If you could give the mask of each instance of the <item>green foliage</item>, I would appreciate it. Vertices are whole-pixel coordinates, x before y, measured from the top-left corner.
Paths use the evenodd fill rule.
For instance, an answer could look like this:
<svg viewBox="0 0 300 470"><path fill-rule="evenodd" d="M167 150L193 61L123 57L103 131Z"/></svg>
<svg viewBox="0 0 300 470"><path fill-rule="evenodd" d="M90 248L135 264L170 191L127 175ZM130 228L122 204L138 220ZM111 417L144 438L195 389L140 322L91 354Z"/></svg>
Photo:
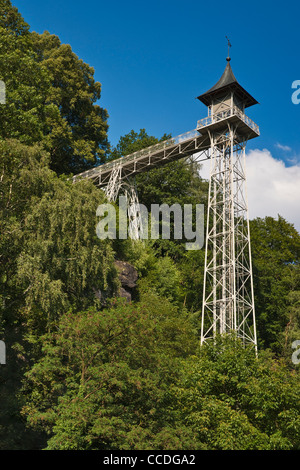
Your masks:
<svg viewBox="0 0 300 470"><path fill-rule="evenodd" d="M96 210L99 204L104 201L104 195L89 183L81 183L74 185L70 182L59 179L46 165L46 156L37 148L27 148L15 142L2 143L2 154L3 196L1 206L3 226L1 243L4 262L2 268L3 292L7 291L12 284L19 293L23 314L37 319L42 315L44 321L49 327L50 321L71 305L82 308L93 303L96 291L113 291L115 271L112 267L114 258L109 240L101 241L96 236Z"/></svg>
<svg viewBox="0 0 300 470"><path fill-rule="evenodd" d="M17 8L12 5L10 0L0 0L0 26L8 30L11 34L16 35L26 35L29 30L29 26L23 19Z"/></svg>
<svg viewBox="0 0 300 470"><path fill-rule="evenodd" d="M49 152L51 168L58 173L77 173L104 161L108 147L107 133L108 127L108 113L97 104L101 95L101 83L94 81L94 69L77 57L69 45L62 44L57 36L45 32L41 34L29 32L29 28L15 7L7 0L1 0L0 7L2 15L0 23L0 77L6 84L6 106L0 106L0 119L1 129L0 134L2 138L17 138L20 142L30 145L41 143L45 150Z"/></svg>
<svg viewBox="0 0 300 470"><path fill-rule="evenodd" d="M300 252L300 235L292 225L279 216L278 220L268 217L251 221L251 235L254 282L255 301L257 316L257 324L260 343L264 348L269 347L278 352L282 351L282 333L288 325L290 320L289 316L290 292L299 290L300 274L299 268Z"/></svg>
<svg viewBox="0 0 300 470"><path fill-rule="evenodd" d="M135 152L142 149L158 143L170 138L170 136L165 134L159 139L153 136L148 135L145 129L140 129L139 133L132 130L127 134L125 136L121 136L119 141L117 145L110 151L109 156L109 160L113 160L127 155Z"/></svg>
<svg viewBox="0 0 300 470"><path fill-rule="evenodd" d="M72 185L56 180L50 192L45 193L39 201L35 200L31 211L27 216L24 222L24 241L23 248L17 260L18 269L17 274L18 281L26 293L26 311L36 319L37 310L47 313L47 324L68 308L70 303L78 308L86 307L95 301L95 292L99 291L103 293L112 288L114 269L112 272L113 255L108 240L100 243L95 234L96 219L95 215L98 204L103 202L103 195L91 185L84 184Z"/></svg>
<svg viewBox="0 0 300 470"><path fill-rule="evenodd" d="M26 144L31 144L39 142L43 139L43 124L44 116L48 114L52 109L52 105L45 103L45 96L50 85L46 70L39 66L32 47L32 39L30 34L26 29L20 33L23 23L17 25L15 21L11 26L16 28L16 30L0 26L0 78L5 82L6 90L6 104L0 106L0 119L1 129L0 134L2 138L15 138Z"/></svg>
<svg viewBox="0 0 300 470"><path fill-rule="evenodd" d="M134 306L118 304L100 313L91 311L74 314L70 312L61 318L57 334L44 337L44 354L27 375L24 393L28 401L22 410L32 426L50 435L47 448L65 450L116 449L288 450L300 448L299 419L299 375L290 372L284 364L263 353L257 359L252 349L246 349L236 340L230 337L218 339L216 344L206 345L197 356L195 338L187 314L179 315L175 308L155 295L148 295L147 306L141 302Z"/></svg>
<svg viewBox="0 0 300 470"><path fill-rule="evenodd" d="M94 69L77 57L72 50L70 45L62 44L57 36L44 31L43 35L32 33L33 47L37 57L39 67L46 70L50 80L50 85L44 98L45 104L51 106L51 111L45 117L44 129L45 141L45 147L51 155L51 167L58 173L78 173L104 161L108 145L107 134L108 126L107 122L108 112L95 103L101 98L101 84L94 80Z"/></svg>
<svg viewBox="0 0 300 470"><path fill-rule="evenodd" d="M233 337L228 336L224 338L218 338L215 344L209 343L201 348L199 355L190 357L182 362L182 378L172 392L178 401L178 419L182 420L183 424L196 433L198 444L201 449L230 450L274 450L299 449L300 445L299 409L300 405L299 394L299 376L289 371L284 362L276 361L262 351L256 359L253 349L244 348L242 344Z"/></svg>
<svg viewBox="0 0 300 470"><path fill-rule="evenodd" d="M192 334L186 312L179 313L175 307L153 294L149 294L136 305L130 305L118 302L110 308L99 312L91 310L85 312L69 313L61 317L56 332L43 338L43 355L27 375L27 402L23 410L32 425L50 433L52 437L48 442L48 449L128 449L157 448L167 433L169 444L178 443L178 437L189 433L184 429L177 428L171 413L164 412L166 404L165 398L169 385L175 380L178 369L178 358L188 356L195 348L195 338Z"/></svg>
<svg viewBox="0 0 300 470"><path fill-rule="evenodd" d="M50 186L51 174L47 167L48 160L47 156L38 145L31 147L26 146L15 140L0 141L0 164L1 184L0 193L1 197L0 202L0 222L1 226L0 257L1 261L0 268L0 281L2 297L3 301L2 306L6 315L12 316L15 309L11 307L16 305L21 294L16 284L17 259L23 244L23 226L25 214L30 210L31 201L31 197L34 197L36 201L40 198L44 190Z"/></svg>
<svg viewBox="0 0 300 470"><path fill-rule="evenodd" d="M288 365L291 359L292 346L293 342L299 340L300 336L300 290L295 291L293 290L287 294L287 308L286 310L287 324L284 330L280 335L280 343L282 354L282 356L286 358Z"/></svg>
<svg viewBox="0 0 300 470"><path fill-rule="evenodd" d="M201 310L203 293L204 265L205 252L203 248L202 250L194 250L186 251L181 260L179 267L181 274L181 278L182 282L181 287L182 293L182 297L187 308L192 311L197 311ZM201 320L198 317L198 322Z"/></svg>
<svg viewBox="0 0 300 470"><path fill-rule="evenodd" d="M18 390L23 373L40 353L41 335L52 328L58 318L69 308L84 308L93 305L102 305L113 294L117 287L116 271L114 265L114 255L110 241L100 241L96 235L96 208L104 199L103 193L98 191L91 183L74 185L64 178L60 178L48 168L49 156L37 145L30 147L13 140L0 142L0 173L1 177L0 208L1 237L0 244L0 291L1 295L0 316L0 325L8 351L8 362L1 374L1 382L2 410L0 414L0 430L3 421L3 434L1 438L3 446L22 448L29 444L27 440L20 437L24 433L19 413L19 398Z"/></svg>

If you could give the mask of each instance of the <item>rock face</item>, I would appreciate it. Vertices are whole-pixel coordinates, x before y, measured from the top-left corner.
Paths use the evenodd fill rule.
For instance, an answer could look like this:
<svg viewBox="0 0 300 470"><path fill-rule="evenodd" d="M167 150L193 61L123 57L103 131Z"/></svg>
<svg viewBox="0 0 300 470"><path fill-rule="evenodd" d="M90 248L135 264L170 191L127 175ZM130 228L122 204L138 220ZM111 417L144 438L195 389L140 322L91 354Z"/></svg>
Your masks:
<svg viewBox="0 0 300 470"><path fill-rule="evenodd" d="M126 298L129 303L132 299L133 294L134 296L134 290L136 286L136 282L138 278L138 274L136 270L130 263L122 261L115 261L115 265L119 273L119 278L121 285L119 292L119 296Z"/></svg>

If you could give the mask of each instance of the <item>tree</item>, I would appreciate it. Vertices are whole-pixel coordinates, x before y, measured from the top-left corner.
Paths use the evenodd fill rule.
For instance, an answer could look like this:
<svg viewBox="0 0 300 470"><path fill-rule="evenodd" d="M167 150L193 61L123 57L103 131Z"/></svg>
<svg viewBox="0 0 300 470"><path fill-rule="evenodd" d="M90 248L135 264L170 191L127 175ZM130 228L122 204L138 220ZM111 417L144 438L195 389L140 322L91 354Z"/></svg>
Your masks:
<svg viewBox="0 0 300 470"><path fill-rule="evenodd" d="M94 81L94 69L77 57L69 45L62 44L57 36L45 32L41 34L31 32L16 8L12 6L10 0L1 0L0 7L2 15L0 23L0 79L4 81L6 86L6 105L0 107L1 138L15 138L29 146L39 142L50 155L50 167L58 173L77 173L103 162L106 157L106 152L109 146L107 137L108 123L108 112L97 104L101 95L101 83Z"/></svg>
<svg viewBox="0 0 300 470"><path fill-rule="evenodd" d="M99 240L96 234L96 209L104 200L104 194L91 183L85 182L74 184L70 181L57 178L56 174L48 168L45 153L38 148L27 148L16 142L4 142L2 146L2 168L3 186L2 203L3 227L2 248L4 292L11 286L14 290L14 305L19 297L23 313L37 319L43 317L44 327L49 327L51 320L72 305L83 308L96 301L95 291L105 295L106 290L113 292L114 279L116 272L113 267L114 258L110 240ZM9 302L5 310L10 310Z"/></svg>
<svg viewBox="0 0 300 470"><path fill-rule="evenodd" d="M22 410L32 426L49 434L47 449L71 450L193 448L193 438L184 426L177 427L172 411L165 412L168 389L175 380L178 372L178 358L187 357L195 348L195 338L190 328L187 312L182 312L150 291L136 305L119 302L102 311L90 310L82 312L71 311L60 318L57 330L43 337L43 354L26 375L26 381L23 393L27 400Z"/></svg>
<svg viewBox="0 0 300 470"><path fill-rule="evenodd" d="M148 135L145 129L140 129L139 133L132 130L127 134L120 137L118 144L110 150L109 155L109 160L117 159L140 150L147 147L151 146L170 138L170 135L165 134L159 139L153 136Z"/></svg>
<svg viewBox="0 0 300 470"><path fill-rule="evenodd" d="M284 362L275 360L267 353L261 351L257 359L252 348L245 347L233 336L218 337L215 342L208 343L202 346L198 355L192 356L182 362L182 377L170 392L177 402L176 408L179 412L176 420L194 431L197 441L197 448L212 450L284 450L289 449L300 450L299 395L299 374L289 370ZM172 409L175 405L171 397Z"/></svg>
<svg viewBox="0 0 300 470"><path fill-rule="evenodd" d="M287 295L287 304L286 315L288 321L286 327L280 336L281 342L280 340L282 354L286 359L288 365L291 366L291 357L294 351L293 346L294 341L298 341L300 338L300 290L291 290Z"/></svg>
<svg viewBox="0 0 300 470"><path fill-rule="evenodd" d="M46 31L42 34L32 33L33 47L37 57L39 66L48 72L50 79L50 86L45 97L45 105L51 105L53 113L46 115L44 124L45 146L51 156L51 168L58 173L78 173L105 161L108 144L107 134L108 126L107 122L108 112L97 104L101 96L101 83L94 81L94 69L77 57L69 45L62 44L57 36L53 35Z"/></svg>
<svg viewBox="0 0 300 470"><path fill-rule="evenodd" d="M27 146L15 140L0 142L0 224L1 228L0 251L0 290L1 294L0 315L0 329L3 334L7 349L7 365L1 371L1 389L2 405L0 413L1 446L5 448L26 448L36 439L24 431L22 421L19 414L20 398L19 389L23 373L40 354L41 336L52 329L61 315L71 307L83 308L95 305L103 305L109 297L113 296L118 286L117 274L114 264L114 255L110 240L100 241L96 235L96 208L104 199L104 194L88 182L82 182L75 185L65 178L59 178L49 167L49 157L40 145Z"/></svg>
<svg viewBox="0 0 300 470"><path fill-rule="evenodd" d="M282 334L290 320L288 315L289 297L289 292L299 290L300 236L295 228L279 215L278 220L268 216L264 219L257 218L250 223L251 235L255 299L257 326L260 345L265 348L270 347L279 354L282 350Z"/></svg>
<svg viewBox="0 0 300 470"><path fill-rule="evenodd" d="M29 30L29 26L23 19L17 8L12 5L10 0L0 0L0 26L8 30L15 35L27 35Z"/></svg>
<svg viewBox="0 0 300 470"><path fill-rule="evenodd" d="M46 70L37 63L32 44L32 38L29 28L15 8L11 6L10 1L2 1L0 5L3 14L0 24L0 77L6 87L6 104L0 106L0 119L1 129L0 134L2 138L14 138L25 144L31 145L40 142L43 138L43 129L44 117L53 111L52 104L45 104L45 96L50 85Z"/></svg>

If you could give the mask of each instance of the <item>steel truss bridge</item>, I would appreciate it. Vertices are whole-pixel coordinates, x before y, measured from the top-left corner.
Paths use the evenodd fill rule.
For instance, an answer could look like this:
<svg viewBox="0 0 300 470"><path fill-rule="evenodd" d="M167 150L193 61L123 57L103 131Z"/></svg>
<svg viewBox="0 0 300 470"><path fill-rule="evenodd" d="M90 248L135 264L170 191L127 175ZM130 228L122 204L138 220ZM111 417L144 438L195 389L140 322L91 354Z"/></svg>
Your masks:
<svg viewBox="0 0 300 470"><path fill-rule="evenodd" d="M167 163L197 154L197 161L203 161L210 158L210 152L211 144L209 132L221 130L226 127L228 122L235 124L240 129L243 136L247 135L246 140L259 136L259 129L257 125L236 106L226 110L204 118L197 122L197 128L188 132L120 158L103 164L79 174L74 175L73 182L84 179L92 180L96 185L107 189L107 194L116 193L108 190L114 176L118 172L118 180L135 176L140 173L148 171L153 168L157 168Z"/></svg>

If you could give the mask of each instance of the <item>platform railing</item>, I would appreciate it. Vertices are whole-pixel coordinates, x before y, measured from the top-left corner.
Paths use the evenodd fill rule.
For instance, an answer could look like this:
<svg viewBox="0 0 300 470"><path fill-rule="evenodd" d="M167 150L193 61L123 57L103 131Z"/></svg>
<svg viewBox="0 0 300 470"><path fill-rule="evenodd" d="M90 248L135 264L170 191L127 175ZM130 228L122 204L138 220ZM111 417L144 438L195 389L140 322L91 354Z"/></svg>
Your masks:
<svg viewBox="0 0 300 470"><path fill-rule="evenodd" d="M238 107L234 106L234 107L223 110L218 113L213 114L202 119L197 121L197 129L199 129L229 118L230 117L236 115L247 125L255 132L259 135L259 128L257 124L253 121L244 113Z"/></svg>

